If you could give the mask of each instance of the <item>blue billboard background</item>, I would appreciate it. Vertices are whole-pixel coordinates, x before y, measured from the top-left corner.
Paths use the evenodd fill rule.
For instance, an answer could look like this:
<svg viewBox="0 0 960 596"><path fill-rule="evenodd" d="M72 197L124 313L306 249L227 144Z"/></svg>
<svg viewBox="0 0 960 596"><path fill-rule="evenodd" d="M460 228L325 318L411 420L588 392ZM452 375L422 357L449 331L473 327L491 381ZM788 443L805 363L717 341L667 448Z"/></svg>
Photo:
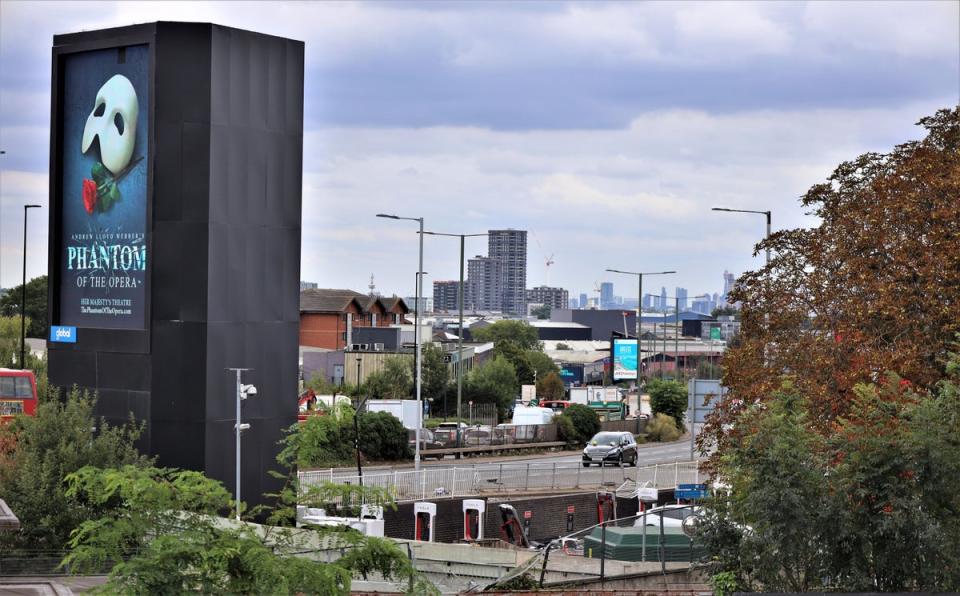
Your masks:
<svg viewBox="0 0 960 596"><path fill-rule="evenodd" d="M64 58L61 124L62 130L62 181L59 271L59 324L89 328L144 329L146 320L147 272L147 198L149 113L149 49L146 44L71 54ZM96 107L98 92L114 75L122 75L132 84L138 106L132 155L127 167L119 173L104 168L99 137L84 153L82 142L88 119ZM122 127L122 119L115 126Z"/></svg>
<svg viewBox="0 0 960 596"><path fill-rule="evenodd" d="M636 339L614 339L612 351L613 353L613 380L637 379L638 351L638 344Z"/></svg>

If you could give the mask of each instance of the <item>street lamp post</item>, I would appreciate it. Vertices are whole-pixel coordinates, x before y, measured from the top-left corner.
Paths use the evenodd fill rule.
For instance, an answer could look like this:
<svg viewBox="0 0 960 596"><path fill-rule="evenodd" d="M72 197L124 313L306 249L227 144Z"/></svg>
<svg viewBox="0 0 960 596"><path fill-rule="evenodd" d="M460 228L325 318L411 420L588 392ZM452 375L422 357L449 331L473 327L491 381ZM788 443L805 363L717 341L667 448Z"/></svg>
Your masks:
<svg viewBox="0 0 960 596"><path fill-rule="evenodd" d="M25 321L26 299L26 273L27 251L27 217L29 208L40 208L40 205L32 204L24 206L23 259L21 305L21 339L20 362L20 370L25 369Z"/></svg>
<svg viewBox="0 0 960 596"><path fill-rule="evenodd" d="M427 231L423 233L436 236L460 237L460 255L458 305L459 313L458 317L457 376L457 447L461 447L461 436L460 425L462 399L463 355L464 296L465 292L464 281L465 237L480 237L490 235L486 233L468 234L452 234Z"/></svg>
<svg viewBox="0 0 960 596"><path fill-rule="evenodd" d="M354 416L355 446L356 459L358 474L358 482L359 486L363 487L363 481L359 443L359 426L358 421L362 406L366 400L363 400L359 390L360 385L362 357L358 354L356 358L357 366L357 384L358 390L357 401L357 407ZM336 409L336 397L335 394L332 406Z"/></svg>
<svg viewBox="0 0 960 596"><path fill-rule="evenodd" d="M766 218L766 239L769 239L771 232L771 222L772 212L769 210L765 211L751 210L735 209L720 207L713 207L711 211L746 213L751 213L764 215ZM769 265L770 261L770 249L768 245L766 249L766 264Z"/></svg>
<svg viewBox="0 0 960 596"><path fill-rule="evenodd" d="M241 382L241 375L243 371L249 371L254 369L246 368L228 368L227 370L235 371L236 377L236 411L235 434L235 504L236 510L235 514L236 520L240 521L241 509L241 490L240 486L241 476L241 433L250 428L249 424L241 423L241 402L250 396L256 395L257 391L256 387L250 384L244 386Z"/></svg>
<svg viewBox="0 0 960 596"><path fill-rule="evenodd" d="M421 390L422 385L421 362L421 332L419 316L420 296L422 296L423 266L423 244L424 218L403 217L395 215L382 213L375 216L378 217L399 220L415 221L419 223L419 259L418 263L417 296L415 307L415 340L416 398L418 410L415 443L415 470L419 470L421 462L420 449L420 442L423 412Z"/></svg>
<svg viewBox="0 0 960 596"><path fill-rule="evenodd" d="M638 304L636 324L636 332L638 349L637 380L638 388L640 383L640 366L641 356L640 346L641 324L642 315L643 279L643 275L663 275L676 273L676 271L648 272L635 272L612 269L605 269L609 272L630 275L634 275L638 277Z"/></svg>
<svg viewBox="0 0 960 596"><path fill-rule="evenodd" d="M675 367L674 376L676 381L678 371L679 353L679 327L680 323L679 316L679 297L672 297L675 301L675 342L674 359ZM667 348L666 315L664 313L664 320L663 331L664 335L663 346L664 346L663 353L665 355ZM663 360L661 360L660 375L663 379ZM657 296L652 294L647 294L651 296ZM665 311L666 313L666 307L664 307Z"/></svg>

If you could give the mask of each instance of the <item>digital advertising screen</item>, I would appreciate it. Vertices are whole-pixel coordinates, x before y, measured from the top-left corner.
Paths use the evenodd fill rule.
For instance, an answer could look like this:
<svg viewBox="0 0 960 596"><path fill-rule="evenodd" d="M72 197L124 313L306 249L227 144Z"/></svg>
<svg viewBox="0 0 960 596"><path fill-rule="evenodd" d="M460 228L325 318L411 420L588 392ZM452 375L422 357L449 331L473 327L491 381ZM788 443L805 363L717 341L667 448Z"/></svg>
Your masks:
<svg viewBox="0 0 960 596"><path fill-rule="evenodd" d="M146 44L68 54L63 58L60 115L62 134L59 259L59 324L84 328L144 330L146 319L148 245L147 241L149 138L149 48Z"/></svg>
<svg viewBox="0 0 960 596"><path fill-rule="evenodd" d="M637 340L623 339L614 339L612 351L613 355L613 380L637 379L638 353L638 344Z"/></svg>

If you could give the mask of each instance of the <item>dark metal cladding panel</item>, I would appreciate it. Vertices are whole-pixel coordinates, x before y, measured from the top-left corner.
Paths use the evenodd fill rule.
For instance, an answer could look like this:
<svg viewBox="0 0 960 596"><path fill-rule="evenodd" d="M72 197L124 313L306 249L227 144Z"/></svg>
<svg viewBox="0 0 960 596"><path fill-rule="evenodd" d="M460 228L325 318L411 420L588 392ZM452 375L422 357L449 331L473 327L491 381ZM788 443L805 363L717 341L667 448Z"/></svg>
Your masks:
<svg viewBox="0 0 960 596"><path fill-rule="evenodd" d="M57 36L54 45L81 49L149 42L152 62L151 141L150 238L151 248L148 328L139 334L109 330L85 330L86 342L53 347L50 368L53 382L100 390L102 397L98 412L113 422L126 421L131 413L149 423L141 445L163 465L201 470L234 489L234 376L224 368L237 366L253 368L243 379L258 386L259 394L244 403L244 419L252 428L243 437L243 496L248 502L259 503L264 491L278 488L266 472L277 467L274 460L283 429L296 421L298 306L302 173L304 43L205 23L159 23ZM57 99L57 68L54 64L54 104ZM51 215L52 231L59 220Z"/></svg>

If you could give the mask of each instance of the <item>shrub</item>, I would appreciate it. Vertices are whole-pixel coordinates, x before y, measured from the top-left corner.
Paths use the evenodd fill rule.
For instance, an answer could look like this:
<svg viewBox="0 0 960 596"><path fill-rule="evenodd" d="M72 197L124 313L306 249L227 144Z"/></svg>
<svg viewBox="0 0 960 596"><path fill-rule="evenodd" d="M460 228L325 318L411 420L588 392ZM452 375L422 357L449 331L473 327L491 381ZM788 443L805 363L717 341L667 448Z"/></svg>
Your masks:
<svg viewBox="0 0 960 596"><path fill-rule="evenodd" d="M567 417L570 421L570 426L573 432L571 436L565 440L580 444L585 443L597 433L600 429L600 421L598 416L595 411L587 406L580 404L573 404L565 409L560 418Z"/></svg>
<svg viewBox="0 0 960 596"><path fill-rule="evenodd" d="M360 434L360 449L363 454L372 459L381 460L397 460L409 457L408 433L398 418L387 412L365 412L360 415L358 422Z"/></svg>
<svg viewBox="0 0 960 596"><path fill-rule="evenodd" d="M646 427L647 438L652 441L659 442L668 442L677 440L682 435L677 427L673 418L665 414L660 413L655 415L653 419L649 421Z"/></svg>
<svg viewBox="0 0 960 596"><path fill-rule="evenodd" d="M651 409L654 414L661 413L672 417L676 423L676 428L683 428L685 414L687 406L687 389L681 382L673 381L651 380L648 385L648 391L650 395Z"/></svg>

